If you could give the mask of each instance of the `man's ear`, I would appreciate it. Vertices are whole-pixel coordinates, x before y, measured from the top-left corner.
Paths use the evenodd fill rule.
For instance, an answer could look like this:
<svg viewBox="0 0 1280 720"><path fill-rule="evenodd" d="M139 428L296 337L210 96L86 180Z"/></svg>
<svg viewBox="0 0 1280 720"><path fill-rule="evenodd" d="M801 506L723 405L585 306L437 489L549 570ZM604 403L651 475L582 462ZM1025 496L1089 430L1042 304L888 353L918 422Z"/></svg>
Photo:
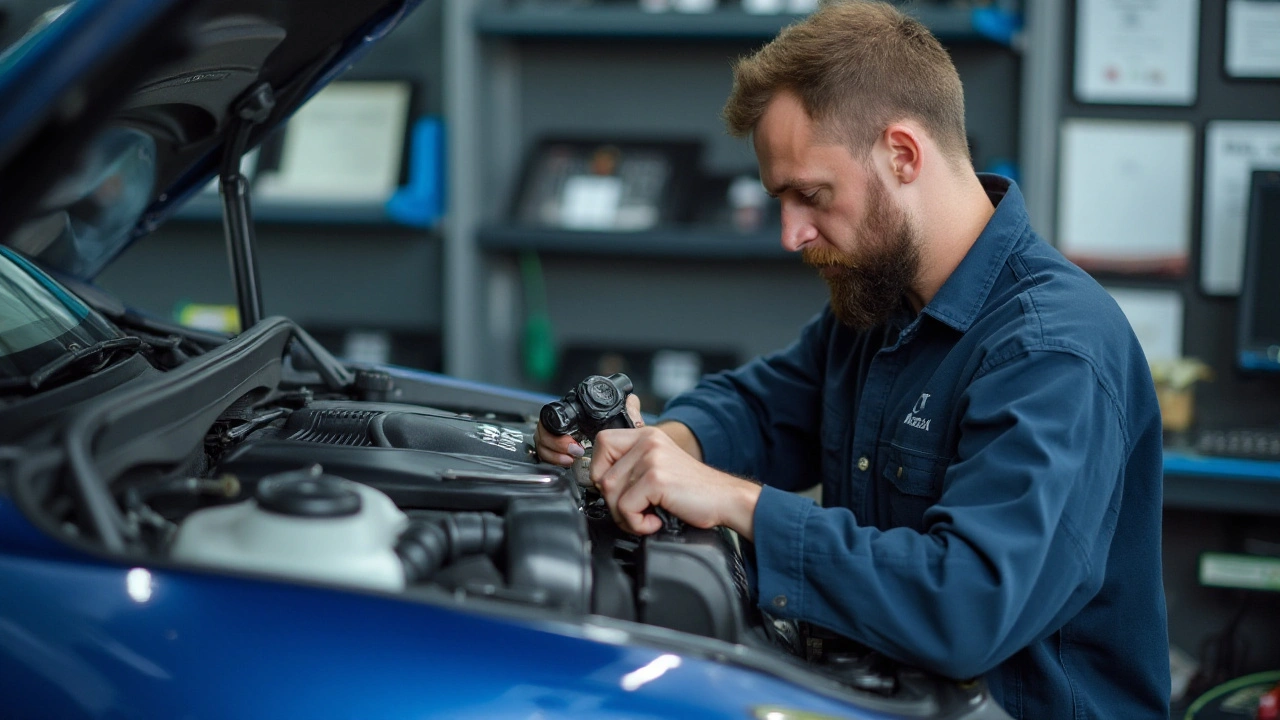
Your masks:
<svg viewBox="0 0 1280 720"><path fill-rule="evenodd" d="M924 156L924 146L919 130L903 123L890 124L883 133L882 140L888 151L889 169L892 174L901 184L908 184L916 180L921 175Z"/></svg>

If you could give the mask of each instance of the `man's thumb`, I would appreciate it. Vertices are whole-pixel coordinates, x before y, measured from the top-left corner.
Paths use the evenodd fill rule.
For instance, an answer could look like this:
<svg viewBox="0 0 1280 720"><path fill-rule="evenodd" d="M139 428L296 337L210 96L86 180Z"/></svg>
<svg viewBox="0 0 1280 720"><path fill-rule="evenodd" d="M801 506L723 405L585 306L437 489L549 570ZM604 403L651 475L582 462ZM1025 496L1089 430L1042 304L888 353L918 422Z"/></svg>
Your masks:
<svg viewBox="0 0 1280 720"><path fill-rule="evenodd" d="M639 397L633 394L628 396L626 401L627 413L632 422L636 428L644 427L645 425L641 412L641 405Z"/></svg>

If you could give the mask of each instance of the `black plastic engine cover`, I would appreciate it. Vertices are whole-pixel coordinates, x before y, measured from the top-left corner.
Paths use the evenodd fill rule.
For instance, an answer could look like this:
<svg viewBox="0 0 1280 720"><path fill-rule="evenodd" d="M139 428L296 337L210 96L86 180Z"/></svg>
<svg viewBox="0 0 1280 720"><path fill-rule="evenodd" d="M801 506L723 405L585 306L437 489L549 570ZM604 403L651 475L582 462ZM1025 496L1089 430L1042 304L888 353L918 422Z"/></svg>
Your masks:
<svg viewBox="0 0 1280 720"><path fill-rule="evenodd" d="M580 614L590 610L592 577L586 520L570 501L545 498L518 498L511 501L506 514L508 573L510 583L515 588L545 593L549 604Z"/></svg>
<svg viewBox="0 0 1280 720"><path fill-rule="evenodd" d="M366 446L423 450L492 457L512 462L533 463L532 429L408 406L387 403L319 402L293 412L280 432L280 439L335 445Z"/></svg>
<svg viewBox="0 0 1280 720"><path fill-rule="evenodd" d="M247 489L252 489L259 478L270 474L297 469L317 462L328 473L369 485L387 494L400 508L503 511L511 499L517 497L561 497L570 502L573 481L553 467L499 461L489 457L387 448L313 444L267 439L246 442L224 457L218 464L218 472L234 474Z"/></svg>
<svg viewBox="0 0 1280 720"><path fill-rule="evenodd" d="M639 621L736 643L742 642L746 626L746 611L749 601L747 584L741 556L724 528L707 530L686 526L680 533L660 532L643 540L641 551L641 583L638 593Z"/></svg>

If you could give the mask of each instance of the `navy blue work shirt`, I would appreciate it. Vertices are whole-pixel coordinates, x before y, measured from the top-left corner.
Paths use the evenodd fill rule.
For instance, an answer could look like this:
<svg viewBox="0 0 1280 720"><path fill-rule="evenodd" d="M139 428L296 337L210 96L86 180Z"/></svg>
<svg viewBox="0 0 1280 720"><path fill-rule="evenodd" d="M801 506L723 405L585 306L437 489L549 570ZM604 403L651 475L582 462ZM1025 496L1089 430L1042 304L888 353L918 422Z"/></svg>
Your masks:
<svg viewBox="0 0 1280 720"><path fill-rule="evenodd" d="M765 483L754 517L756 580L761 606L776 616L805 620L845 635L897 659L956 679L985 675L995 698L1014 718L1167 718L1170 687L1166 614L1161 575L1162 443L1159 411L1146 360L1125 317L1107 292L1032 231L1021 193L1008 178L981 175L996 212L965 258L917 317L906 313L864 333L845 328L826 307L787 349L707 379L669 404L662 419L683 422L696 434L707 464ZM788 492L822 483L823 506Z"/></svg>

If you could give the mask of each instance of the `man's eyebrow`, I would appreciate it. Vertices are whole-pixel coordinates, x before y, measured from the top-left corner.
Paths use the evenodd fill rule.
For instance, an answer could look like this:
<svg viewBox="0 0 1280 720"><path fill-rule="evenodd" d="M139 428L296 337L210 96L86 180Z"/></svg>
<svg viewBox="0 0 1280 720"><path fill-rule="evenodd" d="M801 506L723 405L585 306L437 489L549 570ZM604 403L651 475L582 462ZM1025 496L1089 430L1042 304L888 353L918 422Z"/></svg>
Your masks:
<svg viewBox="0 0 1280 720"><path fill-rule="evenodd" d="M811 179L797 178L788 178L772 187L764 186L764 192L775 199L783 193L789 190L794 190L798 187L808 187L818 183Z"/></svg>
<svg viewBox="0 0 1280 720"><path fill-rule="evenodd" d="M804 185L809 184L796 178L787 178L779 184L773 187L765 186L765 190L770 197L776 198L788 190Z"/></svg>

